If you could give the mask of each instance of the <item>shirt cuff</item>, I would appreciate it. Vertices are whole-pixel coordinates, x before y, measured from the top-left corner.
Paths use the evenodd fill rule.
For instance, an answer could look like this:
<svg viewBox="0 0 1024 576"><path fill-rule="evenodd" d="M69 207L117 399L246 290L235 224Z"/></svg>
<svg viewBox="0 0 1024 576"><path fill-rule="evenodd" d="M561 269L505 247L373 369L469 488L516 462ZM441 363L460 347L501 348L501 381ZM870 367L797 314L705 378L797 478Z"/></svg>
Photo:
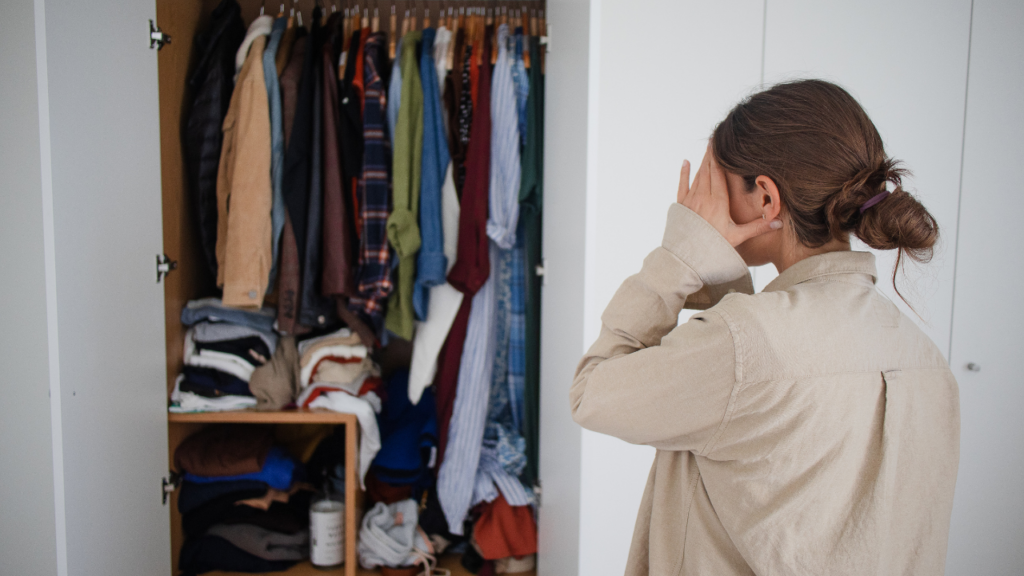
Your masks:
<svg viewBox="0 0 1024 576"><path fill-rule="evenodd" d="M675 203L670 206L662 246L696 272L704 285L701 290L687 298L685 309L705 309L715 305L728 293L739 292L753 295L752 280L747 265L736 251L720 233L706 220L681 204Z"/></svg>

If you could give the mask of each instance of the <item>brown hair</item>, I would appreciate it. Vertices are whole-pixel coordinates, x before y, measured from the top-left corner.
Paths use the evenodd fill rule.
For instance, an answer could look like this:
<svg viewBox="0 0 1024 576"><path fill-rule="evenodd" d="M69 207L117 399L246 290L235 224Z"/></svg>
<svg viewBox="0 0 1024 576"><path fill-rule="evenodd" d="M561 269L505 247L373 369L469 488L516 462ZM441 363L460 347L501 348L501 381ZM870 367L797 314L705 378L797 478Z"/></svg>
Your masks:
<svg viewBox="0 0 1024 576"><path fill-rule="evenodd" d="M846 240L851 232L870 247L881 250L899 250L893 274L893 286L903 254L919 262L930 261L939 232L937 222L914 196L901 188L902 179L910 173L898 161L887 156L879 133L858 102L840 86L821 80L801 80L778 84L738 103L714 130L712 149L723 170L744 177L748 190L752 189L757 176L764 175L774 180L799 242L811 247L819 247L834 239ZM895 187L890 195L862 213L860 207L885 189L888 181Z"/></svg>

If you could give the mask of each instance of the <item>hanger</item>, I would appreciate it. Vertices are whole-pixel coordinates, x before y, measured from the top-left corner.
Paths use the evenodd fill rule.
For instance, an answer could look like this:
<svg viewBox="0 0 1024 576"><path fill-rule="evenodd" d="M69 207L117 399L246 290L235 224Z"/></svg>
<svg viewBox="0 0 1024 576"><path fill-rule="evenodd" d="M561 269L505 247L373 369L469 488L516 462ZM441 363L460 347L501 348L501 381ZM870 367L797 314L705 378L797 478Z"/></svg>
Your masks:
<svg viewBox="0 0 1024 576"><path fill-rule="evenodd" d="M290 18L295 18L296 21L299 27L303 26L301 14L301 8L296 14L296 6L299 0L293 0L292 7L290 11Z"/></svg>
<svg viewBox="0 0 1024 576"><path fill-rule="evenodd" d="M430 13L429 7L425 8L423 26L424 30L431 27L430 24L431 24Z"/></svg>
<svg viewBox="0 0 1024 576"><path fill-rule="evenodd" d="M259 11L260 16L263 16L265 11L265 8L266 0L263 0L263 2L260 7L260 13Z"/></svg>
<svg viewBox="0 0 1024 576"><path fill-rule="evenodd" d="M375 33L379 32L380 26L379 7L374 8L373 16L371 22L371 32Z"/></svg>
<svg viewBox="0 0 1024 576"><path fill-rule="evenodd" d="M418 20L418 7L416 7L414 2L414 6L412 12L411 20L409 28L409 31L413 31L418 28L417 24Z"/></svg>
<svg viewBox="0 0 1024 576"><path fill-rule="evenodd" d="M393 0L392 0L388 31L389 41L389 57L392 61L395 57L396 47L397 16L396 11L396 7Z"/></svg>

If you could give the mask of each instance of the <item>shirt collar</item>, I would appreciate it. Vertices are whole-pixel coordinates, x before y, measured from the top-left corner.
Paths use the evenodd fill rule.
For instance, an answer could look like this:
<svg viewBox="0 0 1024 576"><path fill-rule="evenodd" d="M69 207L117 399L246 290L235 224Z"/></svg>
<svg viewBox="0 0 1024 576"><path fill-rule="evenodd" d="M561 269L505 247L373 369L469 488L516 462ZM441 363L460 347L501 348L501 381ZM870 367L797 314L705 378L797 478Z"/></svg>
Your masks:
<svg viewBox="0 0 1024 576"><path fill-rule="evenodd" d="M873 284L877 281L877 275L874 256L871 252L835 251L808 257L796 263L782 273L764 288L764 292L777 291L784 291L798 284L826 276L843 275L860 275Z"/></svg>

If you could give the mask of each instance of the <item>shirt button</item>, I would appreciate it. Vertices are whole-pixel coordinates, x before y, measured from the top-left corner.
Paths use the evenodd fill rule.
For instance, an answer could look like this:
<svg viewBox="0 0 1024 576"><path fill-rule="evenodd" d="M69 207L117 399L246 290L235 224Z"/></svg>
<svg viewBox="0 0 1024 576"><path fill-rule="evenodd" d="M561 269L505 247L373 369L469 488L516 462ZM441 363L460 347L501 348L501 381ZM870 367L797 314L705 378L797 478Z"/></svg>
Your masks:
<svg viewBox="0 0 1024 576"><path fill-rule="evenodd" d="M248 294L249 298L251 299L255 299L257 296L257 291L255 290L250 290Z"/></svg>
<svg viewBox="0 0 1024 576"><path fill-rule="evenodd" d="M342 99L342 104L347 104L349 100L348 96Z"/></svg>
<svg viewBox="0 0 1024 576"><path fill-rule="evenodd" d="M325 322L325 316L321 315L318 318L318 323L320 324L324 324Z"/></svg>

